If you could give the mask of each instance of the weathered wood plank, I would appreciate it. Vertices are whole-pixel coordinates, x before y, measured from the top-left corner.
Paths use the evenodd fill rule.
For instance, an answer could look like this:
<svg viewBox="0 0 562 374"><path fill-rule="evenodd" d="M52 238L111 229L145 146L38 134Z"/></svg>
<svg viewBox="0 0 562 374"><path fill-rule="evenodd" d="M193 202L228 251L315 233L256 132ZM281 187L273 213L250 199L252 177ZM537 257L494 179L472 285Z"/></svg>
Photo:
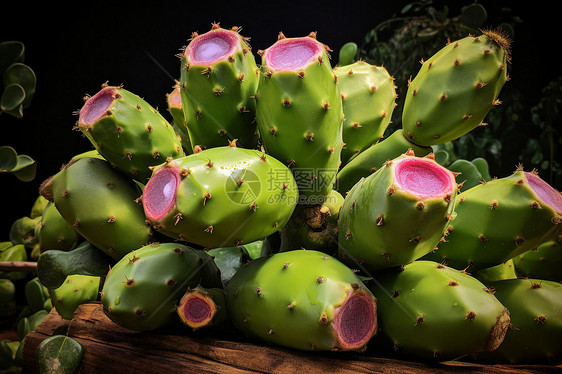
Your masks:
<svg viewBox="0 0 562 374"><path fill-rule="evenodd" d="M90 303L80 306L70 324L62 319L53 311L38 328L28 335L24 348L24 363L27 370L36 373L35 350L40 342L62 326L68 326L67 335L78 341L86 349L80 373L84 374L115 373L173 373L177 372L220 373L284 373L307 374L323 372L342 373L401 373L408 374L429 373L433 374L471 372L469 373L528 374L555 372L562 372L562 366L536 366L484 365L469 363L446 363L433 365L417 362L397 360L386 357L376 357L369 353L327 352L302 352L271 346L256 344L237 335L200 333L186 330L169 332L139 332L126 329L114 324L104 313L100 303Z"/></svg>

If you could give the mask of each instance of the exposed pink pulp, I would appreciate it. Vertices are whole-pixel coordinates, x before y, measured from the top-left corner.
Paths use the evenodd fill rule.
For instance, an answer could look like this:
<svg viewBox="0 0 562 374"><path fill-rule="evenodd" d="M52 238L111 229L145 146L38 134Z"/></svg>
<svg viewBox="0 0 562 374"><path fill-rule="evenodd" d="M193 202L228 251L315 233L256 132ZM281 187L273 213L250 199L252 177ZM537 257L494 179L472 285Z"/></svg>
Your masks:
<svg viewBox="0 0 562 374"><path fill-rule="evenodd" d="M555 189L545 181L535 174L530 172L523 172L530 186L542 202L550 206L558 214L562 214L562 196L559 191Z"/></svg>
<svg viewBox="0 0 562 374"><path fill-rule="evenodd" d="M212 317L212 309L206 301L201 298L197 297L192 297L187 300L183 306L184 317L189 321L193 323L200 323L206 321Z"/></svg>
<svg viewBox="0 0 562 374"><path fill-rule="evenodd" d="M185 51L187 55L189 63L195 65L211 65L221 60L225 60L229 56L233 54L238 46L239 40L237 33L233 31L221 29L217 29L198 36L190 42Z"/></svg>
<svg viewBox="0 0 562 374"><path fill-rule="evenodd" d="M333 322L340 348L346 350L354 350L363 347L371 338L375 333L377 328L376 311L376 303L373 297L363 290L358 292L351 293L346 300L336 311Z"/></svg>
<svg viewBox="0 0 562 374"><path fill-rule="evenodd" d="M264 52L262 58L267 67L276 71L297 71L305 68L313 62L317 61L318 57L323 53L324 48L322 44L310 37L302 37L298 38L289 38L279 40Z"/></svg>
<svg viewBox="0 0 562 374"><path fill-rule="evenodd" d="M411 157L399 160L394 170L395 181L399 188L421 199L440 198L453 193L456 187L454 175L448 170L440 165L428 159Z"/></svg>
<svg viewBox="0 0 562 374"><path fill-rule="evenodd" d="M158 221L164 217L174 206L176 197L176 192L181 178L176 167L165 167L157 170L147 183L144 189L142 198L143 206L146 217L150 220Z"/></svg>
<svg viewBox="0 0 562 374"><path fill-rule="evenodd" d="M94 123L108 111L112 104L115 98L115 92L119 89L115 87L105 87L98 92L87 100L81 109L79 115L79 124L90 125Z"/></svg>

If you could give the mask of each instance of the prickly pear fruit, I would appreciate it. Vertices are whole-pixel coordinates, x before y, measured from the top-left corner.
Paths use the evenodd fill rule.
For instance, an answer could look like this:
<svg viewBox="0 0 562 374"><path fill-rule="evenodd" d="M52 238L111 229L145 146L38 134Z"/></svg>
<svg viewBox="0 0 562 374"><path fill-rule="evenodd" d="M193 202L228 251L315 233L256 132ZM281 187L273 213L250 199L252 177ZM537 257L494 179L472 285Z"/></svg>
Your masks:
<svg viewBox="0 0 562 374"><path fill-rule="evenodd" d="M115 322L123 327L138 331L153 330L166 327L170 323L177 321L178 317L175 309L179 301L188 289L200 285L204 287L222 287L219 270L206 252L182 244L169 242L151 244L132 251L113 266L107 275L101 294L101 300L106 314Z"/></svg>
<svg viewBox="0 0 562 374"><path fill-rule="evenodd" d="M295 250L259 258L248 263L237 272L226 288L227 304L232 322L237 328L250 337L287 347L303 350L361 350L376 332L377 324L377 312L376 299L356 275L346 266L333 257L321 252L310 250Z"/></svg>
<svg viewBox="0 0 562 374"><path fill-rule="evenodd" d="M291 218L280 232L281 240L280 251L286 251L298 249L307 249L320 251L336 256L338 244L337 237L337 224L339 216L339 212L344 201L343 196L338 192L332 189L326 198L324 203L320 205L298 204Z"/></svg>
<svg viewBox="0 0 562 374"><path fill-rule="evenodd" d="M417 157L411 151L387 162L379 170L357 183L346 197L340 212L338 224L339 247L338 256L346 263L355 268L359 264L369 271L406 264L423 256L435 248L452 216L457 187L454 175L431 157Z"/></svg>
<svg viewBox="0 0 562 374"><path fill-rule="evenodd" d="M342 99L344 117L343 128L343 139L344 145L341 156L342 165L347 164L350 159L381 139L391 120L392 114L396 105L396 93L394 79L384 67L370 64L361 60L349 65L333 67Z"/></svg>
<svg viewBox="0 0 562 374"><path fill-rule="evenodd" d="M228 318L228 314L225 297L225 291L221 288L207 288L199 286L188 290L182 297L177 308L177 312L182 323L194 330L218 326L224 323Z"/></svg>
<svg viewBox="0 0 562 374"><path fill-rule="evenodd" d="M513 258L514 265L517 272L520 276L547 280L559 282L562 282L562 237L557 238L546 242L533 249L525 252Z"/></svg>
<svg viewBox="0 0 562 374"><path fill-rule="evenodd" d="M258 68L246 38L239 34L240 28L225 29L214 23L212 29L201 35L194 33L189 43L181 55L181 76L180 81L182 106L188 132L192 146L204 149L228 145L230 141L236 139L242 148L256 148L258 139L255 121L255 102L254 97L258 82Z"/></svg>
<svg viewBox="0 0 562 374"><path fill-rule="evenodd" d="M38 232L38 239L41 250L41 252L48 250L64 250L68 251L74 249L82 241L82 237L62 216L55 206L54 203L49 201L45 208L40 221L40 229Z"/></svg>
<svg viewBox="0 0 562 374"><path fill-rule="evenodd" d="M440 361L455 359L473 353L494 350L501 344L509 326L509 312L494 296L492 291L479 281L465 273L431 261L417 260L403 267L376 277L377 282L369 286L371 290L378 300L379 312L380 334L375 339L381 349L389 351L395 350L404 356L423 360Z"/></svg>
<svg viewBox="0 0 562 374"><path fill-rule="evenodd" d="M257 150L229 146L211 148L155 167L153 175L145 187L142 198L146 217L158 230L170 236L209 248L235 246L249 243L261 239L282 228L291 216L298 198L298 193L296 183L289 169L276 159Z"/></svg>
<svg viewBox="0 0 562 374"><path fill-rule="evenodd" d="M166 99L168 107L168 110L172 118L171 124L175 131L181 139L181 143L185 154L189 154L193 153L193 150L187 129L181 101L181 90L178 83L171 92L166 95Z"/></svg>
<svg viewBox="0 0 562 374"><path fill-rule="evenodd" d="M49 290L49 294L51 298L53 306L63 319L72 320L75 310L84 303L98 300L98 296L101 278L101 277L76 274L74 275L69 275L61 286L55 289Z"/></svg>
<svg viewBox="0 0 562 374"><path fill-rule="evenodd" d="M455 204L455 219L449 223L444 239L433 253L428 254L425 259L445 262L448 266L473 272L502 263L559 235L562 225L562 195L533 172L526 172L521 167L510 176L490 181L467 190L458 195Z"/></svg>
<svg viewBox="0 0 562 374"><path fill-rule="evenodd" d="M104 158L128 175L142 183L146 183L151 174L150 167L162 163L169 157L183 157L184 153L179 139L173 128L162 115L141 97L121 87L111 86L103 86L101 90L87 100L81 109L77 126Z"/></svg>
<svg viewBox="0 0 562 374"><path fill-rule="evenodd" d="M562 285L558 282L536 279L508 279L491 283L496 298L510 311L511 323L503 342L495 351L478 355L477 360L498 363L521 364L525 363L546 364L559 362L562 357L562 306Z"/></svg>
<svg viewBox="0 0 562 374"><path fill-rule="evenodd" d="M86 157L77 160L66 165L57 173L43 182L40 190L42 195L51 200L64 219L84 238L95 246L115 259L119 259L129 252L152 241L151 227L146 224L142 205L135 201L141 194L140 189L134 181L102 159Z"/></svg>
<svg viewBox="0 0 562 374"><path fill-rule="evenodd" d="M424 62L416 76L409 84L402 115L402 125L407 138L415 144L429 146L450 141L460 137L480 125L493 106L499 103L498 96L507 78L507 64L510 59L510 40L498 30L484 30L482 35L468 37L451 42Z"/></svg>
<svg viewBox="0 0 562 374"><path fill-rule="evenodd" d="M386 138L372 145L360 153L347 164L343 166L337 175L335 189L345 196L358 181L363 177L367 177L383 166L385 162L396 158L412 149L415 155L420 156L425 156L433 152L431 147L421 147L412 143L405 138L401 128L391 134Z"/></svg>
<svg viewBox="0 0 562 374"><path fill-rule="evenodd" d="M257 124L266 152L292 168L303 202L322 203L322 199L332 190L337 171L341 163L343 110L341 97L336 81L336 77L331 67L327 51L328 47L317 40L315 34L305 37L287 38L280 34L279 40L265 50L260 52L262 60L261 71L256 98L256 116Z"/></svg>

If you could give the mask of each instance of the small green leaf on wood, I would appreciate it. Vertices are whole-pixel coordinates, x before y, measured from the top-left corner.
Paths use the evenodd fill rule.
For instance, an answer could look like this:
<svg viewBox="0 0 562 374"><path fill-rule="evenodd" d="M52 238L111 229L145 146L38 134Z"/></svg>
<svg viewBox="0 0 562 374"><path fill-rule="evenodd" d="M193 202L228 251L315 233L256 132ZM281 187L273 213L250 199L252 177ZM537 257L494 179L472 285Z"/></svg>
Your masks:
<svg viewBox="0 0 562 374"><path fill-rule="evenodd" d="M84 351L82 346L75 340L69 337L62 335L54 335L42 341L39 345L36 352L38 372L41 374L71 374L77 372L81 364Z"/></svg>

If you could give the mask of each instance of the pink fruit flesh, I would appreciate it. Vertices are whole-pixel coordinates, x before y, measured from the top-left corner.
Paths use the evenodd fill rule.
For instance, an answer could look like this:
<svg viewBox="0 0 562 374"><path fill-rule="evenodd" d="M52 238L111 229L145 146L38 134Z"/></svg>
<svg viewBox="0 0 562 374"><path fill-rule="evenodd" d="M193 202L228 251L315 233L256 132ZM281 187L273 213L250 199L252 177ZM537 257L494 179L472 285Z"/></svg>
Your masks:
<svg viewBox="0 0 562 374"><path fill-rule="evenodd" d="M167 214L174 206L176 197L176 191L180 181L179 171L175 168L171 167L172 168L162 168L157 170L145 186L142 199L145 214L148 219L157 221Z"/></svg>
<svg viewBox="0 0 562 374"><path fill-rule="evenodd" d="M117 88L113 87L106 87L101 90L93 96L88 99L83 106L80 111L79 116L79 123L82 124L88 125L92 124L105 114L111 105L114 99L114 95Z"/></svg>
<svg viewBox="0 0 562 374"><path fill-rule="evenodd" d="M223 60L234 53L238 45L238 34L232 31L219 29L201 35L192 40L186 49L186 53L190 64L197 65L211 65L219 60Z"/></svg>
<svg viewBox="0 0 562 374"><path fill-rule="evenodd" d="M169 94L168 98L168 102L170 107L180 108L182 107L181 100L181 96L180 89L181 88L177 87Z"/></svg>
<svg viewBox="0 0 562 374"><path fill-rule="evenodd" d="M336 311L334 319L334 327L337 334L339 345L341 349L357 349L363 347L371 338L374 334L377 328L376 317L376 306L374 298L364 291L352 293Z"/></svg>
<svg viewBox="0 0 562 374"><path fill-rule="evenodd" d="M438 164L427 159L419 158L405 158L400 160L394 170L396 182L399 188L419 198L425 199L434 198L440 198L453 193L456 186L455 180L452 173Z"/></svg>
<svg viewBox="0 0 562 374"><path fill-rule="evenodd" d="M263 59L266 63L268 67L276 71L284 70L287 71L294 71L306 68L322 54L324 49L321 43L309 37L303 37L299 38L291 38L279 40L264 52Z"/></svg>
<svg viewBox="0 0 562 374"><path fill-rule="evenodd" d="M533 173L529 172L524 172L526 178L528 183L535 193L543 203L548 205L558 214L562 214L562 195L555 189L537 175Z"/></svg>
<svg viewBox="0 0 562 374"><path fill-rule="evenodd" d="M195 323L200 323L209 320L212 316L212 309L209 305L204 299L197 297L190 297L185 303L183 307L184 315L186 320Z"/></svg>

